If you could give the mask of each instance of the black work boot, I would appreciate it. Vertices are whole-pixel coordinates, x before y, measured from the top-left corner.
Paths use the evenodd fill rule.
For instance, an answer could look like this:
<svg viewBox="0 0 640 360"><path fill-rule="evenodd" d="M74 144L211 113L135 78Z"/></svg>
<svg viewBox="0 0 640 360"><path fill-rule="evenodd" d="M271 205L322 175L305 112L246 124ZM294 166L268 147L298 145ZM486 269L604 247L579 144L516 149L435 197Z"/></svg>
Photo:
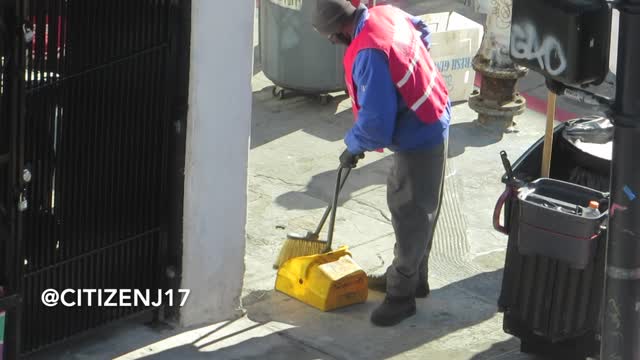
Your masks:
<svg viewBox="0 0 640 360"><path fill-rule="evenodd" d="M408 318L416 314L416 306L415 297L411 296L403 297L396 297L387 295L382 304L377 307L372 313L371 317L371 321L374 325L386 327L395 325Z"/></svg>
<svg viewBox="0 0 640 360"><path fill-rule="evenodd" d="M368 285L369 289L381 292L386 293L386 275L382 275L380 276L368 276ZM415 298L426 298L430 292L430 288L427 281L420 279L415 291Z"/></svg>
<svg viewBox="0 0 640 360"><path fill-rule="evenodd" d="M430 292L430 288L428 283L425 279L425 281L420 281L417 287L416 288L415 294L415 298L427 298Z"/></svg>

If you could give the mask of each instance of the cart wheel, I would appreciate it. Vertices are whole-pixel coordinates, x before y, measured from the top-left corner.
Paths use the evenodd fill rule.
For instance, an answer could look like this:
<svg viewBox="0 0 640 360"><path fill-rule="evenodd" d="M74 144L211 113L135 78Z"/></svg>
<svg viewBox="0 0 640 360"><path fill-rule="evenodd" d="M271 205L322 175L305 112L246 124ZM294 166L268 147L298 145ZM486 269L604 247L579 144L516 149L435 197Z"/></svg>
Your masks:
<svg viewBox="0 0 640 360"><path fill-rule="evenodd" d="M319 100L321 105L328 105L330 101L330 96L328 95L320 95Z"/></svg>
<svg viewBox="0 0 640 360"><path fill-rule="evenodd" d="M274 86L272 89L272 95L280 100L283 100L285 96L285 91L284 89L277 86Z"/></svg>

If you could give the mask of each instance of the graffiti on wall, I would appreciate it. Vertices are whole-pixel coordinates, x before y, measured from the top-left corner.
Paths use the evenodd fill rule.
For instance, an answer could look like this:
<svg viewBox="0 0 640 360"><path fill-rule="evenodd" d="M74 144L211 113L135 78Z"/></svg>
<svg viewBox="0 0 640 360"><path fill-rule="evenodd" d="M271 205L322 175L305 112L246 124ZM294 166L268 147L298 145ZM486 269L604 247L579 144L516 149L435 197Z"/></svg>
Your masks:
<svg viewBox="0 0 640 360"><path fill-rule="evenodd" d="M553 76L561 75L567 68L567 61L564 50L558 40L553 35L540 36L535 26L530 23L514 23L511 32L511 56L517 59L522 59L530 61L536 60L540 69Z"/></svg>

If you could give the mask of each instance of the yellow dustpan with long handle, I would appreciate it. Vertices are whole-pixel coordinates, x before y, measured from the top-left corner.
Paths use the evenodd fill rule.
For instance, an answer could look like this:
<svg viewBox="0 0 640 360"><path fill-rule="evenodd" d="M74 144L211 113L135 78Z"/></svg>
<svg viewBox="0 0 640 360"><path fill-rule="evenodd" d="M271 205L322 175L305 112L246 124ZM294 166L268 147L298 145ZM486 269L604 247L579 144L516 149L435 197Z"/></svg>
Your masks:
<svg viewBox="0 0 640 360"><path fill-rule="evenodd" d="M353 259L347 247L343 246L333 252L332 245L338 198L341 187L341 179L343 168L338 169L336 188L334 193L332 211L329 226L326 247L322 253L313 255L292 258L282 264L279 268L276 280L275 289L322 311L329 311L355 304L366 302L368 295L368 284L367 275Z"/></svg>

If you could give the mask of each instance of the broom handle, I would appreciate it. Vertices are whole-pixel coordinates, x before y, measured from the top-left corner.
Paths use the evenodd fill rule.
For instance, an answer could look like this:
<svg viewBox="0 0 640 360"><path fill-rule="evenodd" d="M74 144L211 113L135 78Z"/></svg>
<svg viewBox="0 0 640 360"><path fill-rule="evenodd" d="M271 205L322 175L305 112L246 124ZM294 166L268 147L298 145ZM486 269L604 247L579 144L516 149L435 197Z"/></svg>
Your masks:
<svg viewBox="0 0 640 360"><path fill-rule="evenodd" d="M541 173L541 177L546 178L550 177L551 161L553 147L554 127L555 113L557 96L554 92L550 91L548 93L547 116L546 129L545 134L542 165Z"/></svg>
<svg viewBox="0 0 640 360"><path fill-rule="evenodd" d="M331 212L333 205L331 202L326 209L314 233L315 236L319 235L323 228L329 215ZM346 181L351 169L348 168L347 171L340 184L339 192L341 191ZM343 167L339 166L338 171Z"/></svg>
<svg viewBox="0 0 640 360"><path fill-rule="evenodd" d="M336 183L336 187L333 198L333 202L331 216L330 220L329 225L327 240L327 244L325 248L324 253L330 251L332 246L334 229L336 214L338 203L338 199L341 187L341 179L343 167L341 167L338 171L337 179ZM347 167L347 172L344 177L345 181L351 169Z"/></svg>

